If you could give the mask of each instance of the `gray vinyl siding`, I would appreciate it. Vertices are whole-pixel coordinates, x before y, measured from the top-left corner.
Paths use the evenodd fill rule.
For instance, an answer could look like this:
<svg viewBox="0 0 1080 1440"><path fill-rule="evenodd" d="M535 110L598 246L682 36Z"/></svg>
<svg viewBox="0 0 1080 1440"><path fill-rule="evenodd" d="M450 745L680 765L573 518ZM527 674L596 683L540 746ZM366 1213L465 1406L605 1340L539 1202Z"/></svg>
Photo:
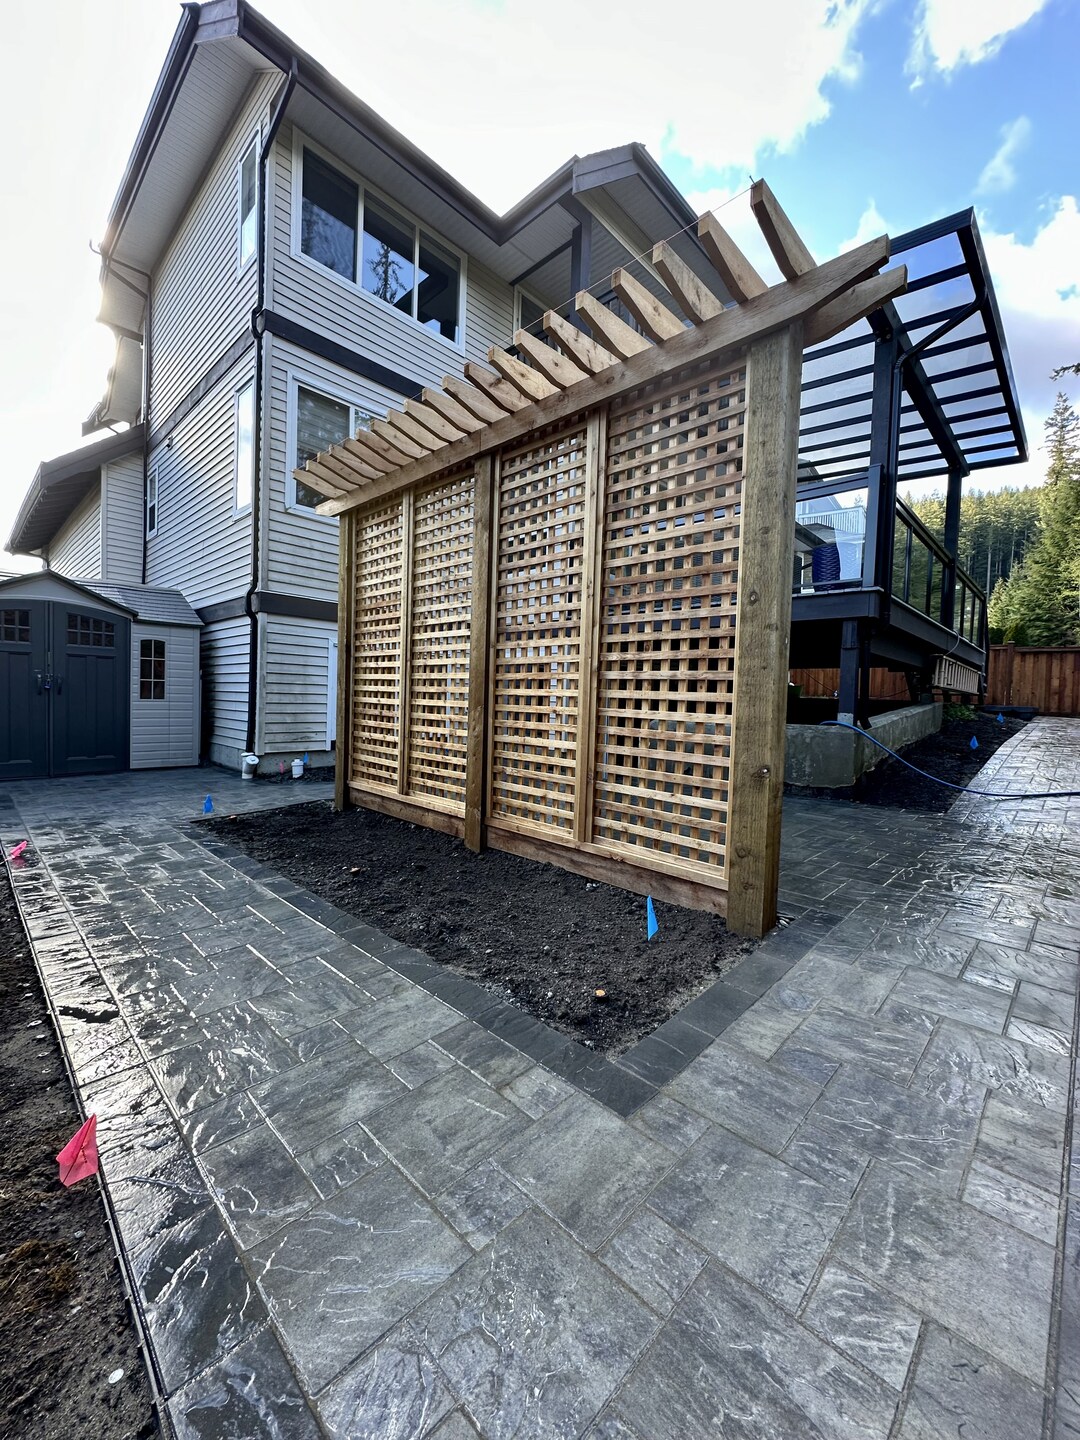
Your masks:
<svg viewBox="0 0 1080 1440"><path fill-rule="evenodd" d="M274 177L272 196L273 273L271 283L274 310L399 373L419 386L438 386L446 373L460 374L467 359L483 359L491 343L505 344L511 332L513 294L509 287L466 256L463 265L467 279L463 347L453 345L327 269L302 256L292 254L294 134L292 126L283 126L275 145L271 171Z"/></svg>
<svg viewBox="0 0 1080 1440"><path fill-rule="evenodd" d="M466 358L486 363L487 352L493 344L505 348L512 344L514 305L514 293L511 287L476 262L470 260L468 269Z"/></svg>
<svg viewBox="0 0 1080 1440"><path fill-rule="evenodd" d="M235 445L235 393L254 373L254 355L250 352L148 458L158 477L157 533L147 541L147 580L148 584L179 588L194 609L242 596L250 581L251 541L251 512L234 513Z"/></svg>
<svg viewBox="0 0 1080 1440"><path fill-rule="evenodd" d="M143 461L140 453L111 463L103 468L102 501L102 543L101 578L114 583L139 583L142 579L142 538L144 522L143 515Z"/></svg>
<svg viewBox="0 0 1080 1440"><path fill-rule="evenodd" d="M102 560L101 525L102 514L100 482L91 491L64 523L48 546L48 563L50 568L67 577L75 580L101 577Z"/></svg>
<svg viewBox="0 0 1080 1440"><path fill-rule="evenodd" d="M159 425L247 324L258 291L255 261L239 269L238 163L264 120L280 75L275 71L260 77L248 95L211 168L177 230L176 236L154 273L151 312L151 429Z"/></svg>
<svg viewBox="0 0 1080 1440"><path fill-rule="evenodd" d="M130 765L133 769L198 765L200 713L199 660L200 631L193 627L150 625L133 622L132 627ZM140 642L144 639L165 641L165 698L156 700L140 699Z"/></svg>
<svg viewBox="0 0 1080 1440"><path fill-rule="evenodd" d="M207 723L209 758L217 763L236 766L246 745L248 689L249 621L242 617L205 626L201 633L201 656L203 699L202 710Z"/></svg>
<svg viewBox="0 0 1080 1440"><path fill-rule="evenodd" d="M288 508L289 480L295 456L295 439L289 421L292 389L296 383L355 405L365 414L382 415L401 400L395 392L366 381L349 371L275 338L268 362L269 377L267 427L268 461L266 469L266 518L268 530L264 571L266 587L274 591L336 602L338 575L338 521L301 507Z"/></svg>
<svg viewBox="0 0 1080 1440"><path fill-rule="evenodd" d="M312 764L326 763L331 641L336 641L337 628L330 624L277 616L263 616L259 742L261 754L282 756L287 760L308 754Z"/></svg>

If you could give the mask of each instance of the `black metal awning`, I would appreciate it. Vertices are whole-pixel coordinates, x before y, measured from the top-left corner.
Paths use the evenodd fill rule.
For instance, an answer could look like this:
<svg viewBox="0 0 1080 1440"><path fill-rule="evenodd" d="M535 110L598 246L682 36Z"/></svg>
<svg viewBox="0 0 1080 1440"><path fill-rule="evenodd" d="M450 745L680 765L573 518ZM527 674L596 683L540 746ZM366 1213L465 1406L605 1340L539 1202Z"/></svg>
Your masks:
<svg viewBox="0 0 1080 1440"><path fill-rule="evenodd" d="M1027 444L1007 346L974 212L969 209L903 235L892 241L891 265L908 265L908 290L900 297L830 342L807 351L804 357L799 457L801 478L835 482L865 473L871 461L871 421L875 389L875 340L891 330L898 336L903 394L895 469L898 485L1026 461Z"/></svg>

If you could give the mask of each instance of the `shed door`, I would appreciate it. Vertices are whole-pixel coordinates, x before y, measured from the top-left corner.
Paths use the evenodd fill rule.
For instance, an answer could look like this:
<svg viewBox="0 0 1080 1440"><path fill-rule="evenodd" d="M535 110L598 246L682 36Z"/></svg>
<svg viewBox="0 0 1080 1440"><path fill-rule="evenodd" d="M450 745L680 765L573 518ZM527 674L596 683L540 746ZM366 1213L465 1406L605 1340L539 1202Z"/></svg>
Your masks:
<svg viewBox="0 0 1080 1440"><path fill-rule="evenodd" d="M11 602L0 601L0 779L17 779L48 774L47 702L47 633L49 621L47 602L22 600Z"/></svg>
<svg viewBox="0 0 1080 1440"><path fill-rule="evenodd" d="M129 746L129 694L130 622L119 616L52 602L52 659L49 700L51 708L51 774L56 775L104 773L127 769Z"/></svg>

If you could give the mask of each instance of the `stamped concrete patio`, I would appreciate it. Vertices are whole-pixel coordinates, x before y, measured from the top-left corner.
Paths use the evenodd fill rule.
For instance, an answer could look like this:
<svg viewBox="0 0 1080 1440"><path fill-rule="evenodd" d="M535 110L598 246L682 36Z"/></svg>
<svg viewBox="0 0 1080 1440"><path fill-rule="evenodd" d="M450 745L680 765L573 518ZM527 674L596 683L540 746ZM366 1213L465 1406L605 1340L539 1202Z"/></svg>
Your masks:
<svg viewBox="0 0 1080 1440"><path fill-rule="evenodd" d="M0 787L0 830L5 848L29 833L32 850L12 878L86 1109L97 1112L105 1179L152 1349L163 1407L181 1437L302 1437L601 1440L1002 1437L1080 1436L1080 1181L1071 1149L1080 919L1080 801L960 801L943 817L790 800L785 807L784 911L793 920L672 1021L612 1065L190 828L210 787L219 813L315 799L320 787L245 785L219 772L177 772ZM979 779L990 790L1080 789L1080 721L1039 720L1001 749Z"/></svg>

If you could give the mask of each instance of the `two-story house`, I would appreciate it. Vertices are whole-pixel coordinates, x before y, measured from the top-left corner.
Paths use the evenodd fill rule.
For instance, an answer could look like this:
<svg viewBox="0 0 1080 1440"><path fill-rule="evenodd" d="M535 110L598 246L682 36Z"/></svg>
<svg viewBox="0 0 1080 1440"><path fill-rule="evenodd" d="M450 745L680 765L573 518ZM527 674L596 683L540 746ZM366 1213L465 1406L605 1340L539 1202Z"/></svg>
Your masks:
<svg viewBox="0 0 1080 1440"><path fill-rule="evenodd" d="M30 487L7 546L72 579L179 589L201 621L202 753L233 766L245 750L258 753L266 770L307 751L312 764L327 763L334 743L338 572L337 521L314 512L320 497L293 480L294 466L388 409L455 374L584 287L602 296L606 276L669 237L691 267L705 267L690 207L640 145L573 159L501 217L492 212L242 0L186 5L109 217L102 245L102 319L118 337L106 394L83 428L87 435L114 428L85 448L42 464Z"/></svg>

